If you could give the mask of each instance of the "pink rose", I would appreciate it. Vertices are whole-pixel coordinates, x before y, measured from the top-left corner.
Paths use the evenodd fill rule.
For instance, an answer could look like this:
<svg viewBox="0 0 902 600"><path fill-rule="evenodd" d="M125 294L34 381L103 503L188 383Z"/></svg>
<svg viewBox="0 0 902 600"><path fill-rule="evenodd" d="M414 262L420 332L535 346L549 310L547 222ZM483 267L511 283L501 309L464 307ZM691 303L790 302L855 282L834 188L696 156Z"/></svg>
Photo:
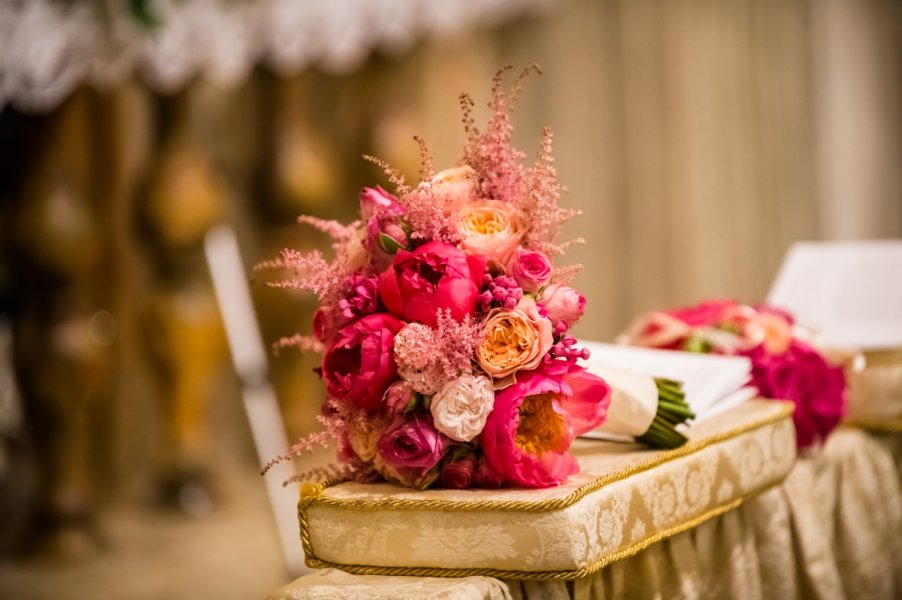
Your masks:
<svg viewBox="0 0 902 600"><path fill-rule="evenodd" d="M426 489L436 481L439 475L439 469L438 465L428 468L411 468L395 467L388 464L384 461L381 455L377 453L371 467L386 480L395 482L407 487L415 489Z"/></svg>
<svg viewBox="0 0 902 600"><path fill-rule="evenodd" d="M548 257L540 252L518 248L512 259L508 268L509 272L524 291L535 293L548 282L552 274L552 264Z"/></svg>
<svg viewBox="0 0 902 600"><path fill-rule="evenodd" d="M800 341L793 340L786 351L780 354L769 354L763 344L743 353L751 359L753 383L764 397L792 401L795 405L793 420L796 428L797 444L800 450L823 442L844 416L846 409L846 383L843 367L830 365L817 351Z"/></svg>
<svg viewBox="0 0 902 600"><path fill-rule="evenodd" d="M606 416L611 396L610 388L600 379L573 365L562 361L555 363L545 363L537 370L520 373L516 383L497 394L493 411L489 416L480 439L482 447L490 466L509 483L527 487L548 487L560 484L569 476L579 472L578 462L567 450L575 436L598 426Z"/></svg>
<svg viewBox="0 0 902 600"><path fill-rule="evenodd" d="M324 305L318 308L314 313L312 321L312 332L314 337L319 341L323 343L329 343L335 334L337 329L342 326L348 321L341 315L336 315L331 307Z"/></svg>
<svg viewBox="0 0 902 600"><path fill-rule="evenodd" d="M502 267L507 265L519 244L525 229L520 215L506 202L482 199L467 205L460 209L458 217L458 228L462 238L460 247L469 253L484 256L489 262Z"/></svg>
<svg viewBox="0 0 902 600"><path fill-rule="evenodd" d="M431 415L427 412L416 412L408 417L398 416L378 441L379 456L385 464L396 469L430 469L439 463L448 449L450 441L433 427Z"/></svg>
<svg viewBox="0 0 902 600"><path fill-rule="evenodd" d="M394 335L403 327L404 323L390 314L376 313L364 317L340 330L336 339L324 355L322 366L322 373L330 397L351 403L363 408L375 409L380 407L384 392L397 377L397 369L393 354Z"/></svg>
<svg viewBox="0 0 902 600"><path fill-rule="evenodd" d="M379 288L380 297L389 311L409 321L417 321L435 328L438 310L449 309L453 318L459 321L475 311L479 288L485 268L485 260L477 256L468 256L462 251L446 243L433 241L420 246L411 252L399 250L392 265L380 275Z"/></svg>
<svg viewBox="0 0 902 600"><path fill-rule="evenodd" d="M402 413L407 408L414 396L415 391L406 381L397 381L389 387L384 396L383 405L384 409L391 415Z"/></svg>
<svg viewBox="0 0 902 600"><path fill-rule="evenodd" d="M682 349L685 342L692 334L692 328L681 320L663 311L656 311L639 317L631 323L625 331L617 337L617 342L622 344L663 349Z"/></svg>
<svg viewBox="0 0 902 600"><path fill-rule="evenodd" d="M476 460L475 453L471 450L456 458L452 458L450 453L442 463L440 468L438 482L441 487L452 489L469 489L474 482L476 470Z"/></svg>
<svg viewBox="0 0 902 600"><path fill-rule="evenodd" d="M366 230L363 245L370 256L376 269L380 271L388 267L392 262L396 253L400 249L407 249L409 245L410 228L403 220L404 210L395 197L385 192L382 188L377 186L377 188L364 188L361 194L361 215L366 225Z"/></svg>
<svg viewBox="0 0 902 600"><path fill-rule="evenodd" d="M399 206L396 197L377 185L375 188L366 187L362 189L359 196L361 220L365 223L369 221L371 217L387 210L391 210Z"/></svg>
<svg viewBox="0 0 902 600"><path fill-rule="evenodd" d="M501 487L504 483L502 475L493 469L484 455L481 455L478 460L473 482L472 487L486 489L496 489Z"/></svg>
<svg viewBox="0 0 902 600"><path fill-rule="evenodd" d="M586 301L582 294L570 287L558 284L554 284L545 288L541 296L540 301L555 327L560 321L569 326L575 325L585 312Z"/></svg>

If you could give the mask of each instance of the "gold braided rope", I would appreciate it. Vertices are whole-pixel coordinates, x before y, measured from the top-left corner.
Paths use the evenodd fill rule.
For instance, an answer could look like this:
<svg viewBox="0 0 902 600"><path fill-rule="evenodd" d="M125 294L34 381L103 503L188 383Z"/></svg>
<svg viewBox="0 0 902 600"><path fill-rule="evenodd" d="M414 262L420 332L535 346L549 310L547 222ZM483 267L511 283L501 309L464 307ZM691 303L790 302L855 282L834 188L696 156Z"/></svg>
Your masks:
<svg viewBox="0 0 902 600"><path fill-rule="evenodd" d="M466 502L390 499L379 501L345 500L325 497L321 493L332 483L306 484L302 486L298 510L301 543L306 556L306 564L312 568L334 567L355 574L457 577L475 575L532 580L575 579L592 573L615 561L630 557L652 544L698 525L707 520L739 506L745 499L760 493L779 482L771 482L761 488L712 509L700 516L651 536L621 551L608 555L589 565L575 571L524 571L477 568L444 569L428 567L394 567L340 564L318 559L313 549L309 531L308 508L316 503L356 510L390 509L399 506L406 508L430 508L451 506L453 510L469 511L478 510L516 510L527 512L544 512L566 507L576 502L590 492L610 483L712 445L732 439L750 431L762 428L789 417L794 409L791 403L780 402L780 409L772 415L697 442L692 442L679 449L663 452L652 459L602 477L582 486L564 498L535 502L513 501L474 501ZM562 501L571 501L561 506Z"/></svg>
<svg viewBox="0 0 902 600"><path fill-rule="evenodd" d="M449 577L484 576L502 579L513 579L535 581L564 580L573 580L588 576L615 562L632 557L656 543L694 528L711 519L736 508L748 500L779 484L781 478L733 500L717 506L690 520L647 537L618 552L606 555L579 569L550 571L526 571L483 568L392 567L384 566L350 565L326 561L308 554L305 563L312 568L336 568L349 573L363 575L436 577Z"/></svg>
<svg viewBox="0 0 902 600"><path fill-rule="evenodd" d="M331 497L323 494L324 490L335 483L306 484L301 487L301 498L298 505L299 512L305 512L308 507L314 504L351 510L436 510L460 512L499 510L515 512L549 512L569 507L587 495L607 485L625 478L698 451L712 445L726 441L784 419L793 413L792 403L774 401L781 406L774 414L719 434L694 442L690 442L677 449L657 452L652 458L604 475L582 485L566 496L538 501L520 500L479 500L461 501L441 499L393 498L377 499L348 499Z"/></svg>
<svg viewBox="0 0 902 600"><path fill-rule="evenodd" d="M880 419L856 418L852 420L842 422L841 426L858 429L861 429L872 432L883 433L895 433L902 432L902 418L899 417Z"/></svg>

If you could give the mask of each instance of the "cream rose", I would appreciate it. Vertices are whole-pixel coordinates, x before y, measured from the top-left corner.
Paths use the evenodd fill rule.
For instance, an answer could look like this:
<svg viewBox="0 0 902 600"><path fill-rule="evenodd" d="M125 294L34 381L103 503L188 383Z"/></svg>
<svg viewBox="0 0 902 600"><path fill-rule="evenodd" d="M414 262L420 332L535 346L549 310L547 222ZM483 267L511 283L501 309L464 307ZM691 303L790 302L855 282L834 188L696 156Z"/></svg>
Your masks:
<svg viewBox="0 0 902 600"><path fill-rule="evenodd" d="M497 308L490 311L485 318L482 331L484 342L477 348L476 355L477 362L485 372L495 380L495 389L501 389L514 383L513 375L519 370L537 368L553 343L552 323L541 315L534 300L524 296L514 309Z"/></svg>
<svg viewBox="0 0 902 600"><path fill-rule="evenodd" d="M483 255L491 262L503 266L507 265L518 246L522 237L524 228L521 216L506 203L499 201L482 199L465 206L458 212L458 228L462 238L460 247L470 253Z"/></svg>
<svg viewBox="0 0 902 600"><path fill-rule="evenodd" d="M465 374L445 384L431 399L430 408L435 428L451 439L462 442L469 442L481 433L494 403L494 392L491 380L487 377Z"/></svg>
<svg viewBox="0 0 902 600"><path fill-rule="evenodd" d="M449 214L476 200L477 196L476 187L478 177L475 171L469 166L461 166L440 171L433 176L430 181L431 187L439 197L443 198L445 209Z"/></svg>

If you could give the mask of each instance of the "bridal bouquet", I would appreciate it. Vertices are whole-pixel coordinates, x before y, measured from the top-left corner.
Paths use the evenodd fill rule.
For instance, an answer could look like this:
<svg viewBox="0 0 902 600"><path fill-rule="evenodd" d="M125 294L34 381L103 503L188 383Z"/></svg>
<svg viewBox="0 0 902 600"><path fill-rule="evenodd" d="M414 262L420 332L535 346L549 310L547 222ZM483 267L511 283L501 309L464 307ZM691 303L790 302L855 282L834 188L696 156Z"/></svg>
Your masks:
<svg viewBox="0 0 902 600"><path fill-rule="evenodd" d="M833 363L815 341L813 335L796 324L792 315L780 309L761 305L752 307L731 301L708 301L692 307L666 311L658 311L639 317L617 340L622 343L640 346L696 352L747 356L752 362L752 382L761 396L792 401L795 405L794 418L798 448L803 449L824 441L845 414L847 389L843 366Z"/></svg>
<svg viewBox="0 0 902 600"><path fill-rule="evenodd" d="M420 489L435 485L448 488L516 486L548 488L578 472L578 462L568 451L574 438L599 426L605 419L612 393L605 381L578 364L589 355L568 332L585 312L585 298L568 284L580 267L556 267L553 262L571 243L558 242L559 227L578 212L558 205L561 190L553 164L551 131L546 129L534 164L523 165L525 155L511 145L510 112L531 69L525 69L508 94L502 90L502 70L495 77L490 105L492 114L485 132L473 126L471 97L461 95L466 141L460 166L435 173L427 146L420 138L422 180L414 187L383 161L366 156L385 170L395 193L376 186L360 193L360 220L348 225L301 216L300 220L332 236L335 258L284 250L278 259L262 265L291 271L291 277L271 285L313 291L319 298L310 336L297 335L280 341L276 346L324 351L320 371L328 395L320 417L324 430L303 439L272 463L336 441L342 465L297 477L383 479Z"/></svg>

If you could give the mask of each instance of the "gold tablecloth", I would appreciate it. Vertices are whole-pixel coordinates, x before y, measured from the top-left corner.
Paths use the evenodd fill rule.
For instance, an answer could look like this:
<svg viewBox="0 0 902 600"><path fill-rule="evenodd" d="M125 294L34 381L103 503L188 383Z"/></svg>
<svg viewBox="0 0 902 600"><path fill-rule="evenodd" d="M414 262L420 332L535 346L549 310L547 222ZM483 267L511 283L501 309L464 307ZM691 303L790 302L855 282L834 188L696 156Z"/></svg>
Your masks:
<svg viewBox="0 0 902 600"><path fill-rule="evenodd" d="M731 511L653 545L631 557L613 563L591 575L572 581L524 581L474 577L450 579L352 575L325 570L299 579L274 593L271 600L322 598L353 598L355 593L365 593L365 598L482 598L496 600L512 598L574 599L731 598L753 599L776 598L820 598L825 599L859 598L894 599L902 596L902 434L871 433L848 426L835 432L821 451L799 459L785 481ZM334 588L335 582L358 587Z"/></svg>

